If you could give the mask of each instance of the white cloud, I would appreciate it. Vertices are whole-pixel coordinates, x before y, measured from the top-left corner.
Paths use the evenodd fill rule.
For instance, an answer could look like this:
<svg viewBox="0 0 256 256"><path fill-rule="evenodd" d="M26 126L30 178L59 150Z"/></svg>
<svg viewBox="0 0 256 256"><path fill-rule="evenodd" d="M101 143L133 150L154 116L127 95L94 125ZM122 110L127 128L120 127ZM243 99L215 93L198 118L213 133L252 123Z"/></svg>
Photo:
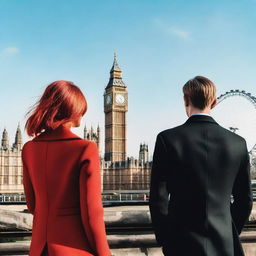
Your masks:
<svg viewBox="0 0 256 256"><path fill-rule="evenodd" d="M169 32L176 36L181 38L184 39L190 39L190 33L184 30L174 27L170 27L169 30Z"/></svg>
<svg viewBox="0 0 256 256"><path fill-rule="evenodd" d="M16 54L20 51L19 50L18 48L14 46L9 46L11 47L7 47L2 50L2 54L6 55L7 56L11 56Z"/></svg>
<svg viewBox="0 0 256 256"><path fill-rule="evenodd" d="M166 34L177 37L184 40L190 40L191 38L191 33L183 29L176 26L170 25L163 22L162 20L158 19L154 19L153 22L160 30Z"/></svg>

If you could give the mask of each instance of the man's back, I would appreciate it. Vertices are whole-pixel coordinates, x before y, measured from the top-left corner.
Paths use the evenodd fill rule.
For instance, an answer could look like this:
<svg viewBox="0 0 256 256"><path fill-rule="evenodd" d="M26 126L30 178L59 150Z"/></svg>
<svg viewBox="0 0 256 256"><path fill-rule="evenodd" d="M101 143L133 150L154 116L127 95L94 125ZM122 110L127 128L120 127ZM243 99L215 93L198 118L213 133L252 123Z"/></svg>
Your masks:
<svg viewBox="0 0 256 256"><path fill-rule="evenodd" d="M212 117L204 115L192 115L183 125L161 132L157 138L153 161L150 197L150 206L152 221L158 243L164 247L165 255L181 256L186 255L208 256L215 255L227 256L236 255L243 255L238 236L251 211L252 201L250 182L249 160L245 139L221 127ZM230 208L231 193L234 197L234 202Z"/></svg>

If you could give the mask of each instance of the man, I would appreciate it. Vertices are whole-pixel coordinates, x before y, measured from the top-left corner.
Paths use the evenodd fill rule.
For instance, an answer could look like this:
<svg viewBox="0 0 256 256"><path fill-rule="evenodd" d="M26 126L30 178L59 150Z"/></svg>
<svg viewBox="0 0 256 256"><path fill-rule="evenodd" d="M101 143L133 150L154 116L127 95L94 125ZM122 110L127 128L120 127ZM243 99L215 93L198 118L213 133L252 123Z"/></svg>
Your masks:
<svg viewBox="0 0 256 256"><path fill-rule="evenodd" d="M245 139L238 135L220 126L210 115L210 111L216 104L216 88L213 82L205 77L197 76L186 83L183 88L185 108L188 118L184 124L161 132L157 136L153 159L151 178L149 204L152 222L157 242L161 246L165 256L239 256L244 254L239 238L240 233L250 214L253 200L251 188L249 156ZM234 196L231 202L231 195Z"/></svg>

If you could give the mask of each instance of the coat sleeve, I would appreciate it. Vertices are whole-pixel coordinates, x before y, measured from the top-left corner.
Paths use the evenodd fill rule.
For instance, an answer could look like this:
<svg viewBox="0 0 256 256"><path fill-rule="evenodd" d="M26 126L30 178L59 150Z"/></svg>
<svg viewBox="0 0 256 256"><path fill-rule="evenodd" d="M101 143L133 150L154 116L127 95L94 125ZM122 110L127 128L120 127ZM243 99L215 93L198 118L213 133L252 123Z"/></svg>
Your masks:
<svg viewBox="0 0 256 256"><path fill-rule="evenodd" d="M30 213L34 214L35 206L35 195L32 183L30 177L28 169L25 162L25 146L24 144L22 151L22 157L23 173L22 171L23 177L23 184L26 201L27 207Z"/></svg>
<svg viewBox="0 0 256 256"><path fill-rule="evenodd" d="M149 201L149 205L151 217L152 224L155 234L156 239L159 245L162 246L167 235L165 234L166 228L168 209L169 193L167 189L167 171L168 165L167 161L168 159L167 150L163 141L163 139L160 134L157 137L153 157L153 162L151 172L150 190Z"/></svg>
<svg viewBox="0 0 256 256"><path fill-rule="evenodd" d="M234 201L231 205L231 214L237 230L239 235L240 234L250 215L252 209L253 203L253 199L251 186L250 169L250 165L249 156L245 140L244 142L245 146L244 151L244 155L241 162L239 170L234 183L232 192L234 200Z"/></svg>
<svg viewBox="0 0 256 256"><path fill-rule="evenodd" d="M101 186L100 163L99 154L97 146L94 142L90 142L84 151L81 161L81 165L79 181L80 191L80 199L81 215L84 229L92 249L96 256L109 256L111 255L107 240L104 219L104 212L102 203L101 192Z"/></svg>

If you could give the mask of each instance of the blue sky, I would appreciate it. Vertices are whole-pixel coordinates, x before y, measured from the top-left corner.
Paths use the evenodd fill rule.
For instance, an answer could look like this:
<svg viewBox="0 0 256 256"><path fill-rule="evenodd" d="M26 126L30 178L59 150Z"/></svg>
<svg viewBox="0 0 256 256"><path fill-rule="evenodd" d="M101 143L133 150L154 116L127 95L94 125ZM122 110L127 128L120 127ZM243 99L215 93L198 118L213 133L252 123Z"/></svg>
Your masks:
<svg viewBox="0 0 256 256"><path fill-rule="evenodd" d="M25 114L29 108L40 96L47 84L55 80L64 79L73 81L80 87L86 96L89 106L88 112L83 118L81 128L73 128L74 132L82 136L84 123L95 126L99 123L103 133L104 129L103 96L104 89L107 84L113 60L113 53L117 52L118 62L123 71L123 78L128 87L129 97L128 126L128 155L138 156L139 142L148 142L151 155L158 131L178 125L186 120L182 99L182 86L189 79L197 75L205 75L216 83L218 95L230 89L243 89L255 95L256 25L256 0L193 1L183 0L163 1L144 0L72 1L56 1L0 0L0 75L1 79L0 108L0 133L6 126L12 144L17 124L19 121L23 130L25 119ZM256 143L256 125L255 110L251 104L244 99L233 97L218 105L212 114L223 127L237 126L241 135L246 137L249 148ZM23 133L24 141L30 139Z"/></svg>

